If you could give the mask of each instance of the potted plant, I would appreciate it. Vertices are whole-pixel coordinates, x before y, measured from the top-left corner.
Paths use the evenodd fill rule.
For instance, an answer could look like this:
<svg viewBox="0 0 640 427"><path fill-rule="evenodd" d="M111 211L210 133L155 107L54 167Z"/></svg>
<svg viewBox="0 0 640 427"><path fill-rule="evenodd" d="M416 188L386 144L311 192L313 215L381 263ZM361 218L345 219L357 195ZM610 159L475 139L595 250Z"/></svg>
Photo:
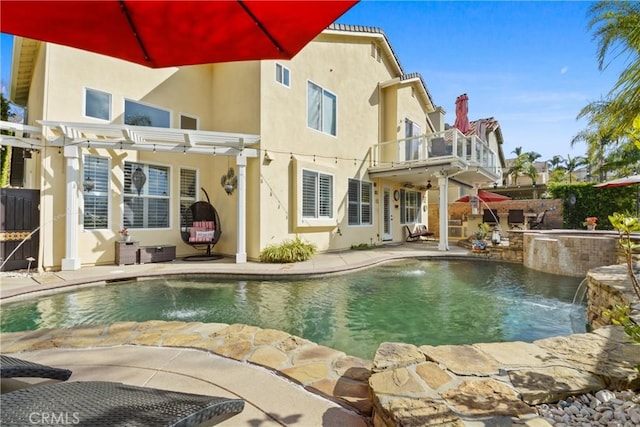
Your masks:
<svg viewBox="0 0 640 427"><path fill-rule="evenodd" d="M129 232L128 228L124 227L119 232L119 233L122 237L122 240L125 241L130 241L131 236L129 233Z"/></svg>
<svg viewBox="0 0 640 427"><path fill-rule="evenodd" d="M478 225L478 230L474 234L476 239L472 241L472 250L484 250L487 244L485 238L489 230L489 225L486 223L482 223Z"/></svg>
<svg viewBox="0 0 640 427"><path fill-rule="evenodd" d="M596 217L587 217L583 223L587 228L589 230L595 230L597 223L598 218Z"/></svg>

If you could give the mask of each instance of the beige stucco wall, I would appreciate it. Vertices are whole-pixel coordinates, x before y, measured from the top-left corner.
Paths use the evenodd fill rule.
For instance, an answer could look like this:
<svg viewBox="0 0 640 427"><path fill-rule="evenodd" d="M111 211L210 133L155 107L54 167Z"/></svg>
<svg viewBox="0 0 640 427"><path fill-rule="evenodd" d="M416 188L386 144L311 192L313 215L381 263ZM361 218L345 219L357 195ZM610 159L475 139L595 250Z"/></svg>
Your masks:
<svg viewBox="0 0 640 427"><path fill-rule="evenodd" d="M381 181L374 181L373 225L349 226L347 222L347 187L349 178L368 180L367 169L371 163L370 151L373 145L387 138L394 139L404 136L404 118L410 118L426 130L426 108L413 96L410 84L397 84L380 92L378 85L395 77L389 63L371 56L371 39L322 34L290 61L280 61L290 72L291 85L287 88L275 81L275 61L263 61L261 65L261 145L275 161L265 162L261 158L260 187L260 247L281 242L298 235L306 241L314 243L322 251L348 248L353 244L377 242L381 239L380 215ZM300 176L304 168L334 175L334 220L319 222L306 222L301 219L300 193ZM307 87L309 80L337 96L337 130L336 137L307 127ZM396 223L395 232L396 238L402 238L400 226ZM394 183L392 188L399 188L399 183Z"/></svg>
<svg viewBox="0 0 640 427"><path fill-rule="evenodd" d="M198 118L201 130L257 134L261 136L261 158L247 160L247 254L250 259L258 259L261 248L299 235L322 251L348 248L354 244L380 241L382 231L380 222L382 186L390 186L392 191L401 187L400 183L374 181L373 225L351 226L347 224L347 187L349 178L368 180L367 169L371 164L370 149L381 140L404 138L404 119L410 119L427 131L426 115L434 106L423 105L413 89L415 83L397 82L380 91L379 84L398 77L396 68L385 59L371 57L371 38L322 34L290 61L280 61L290 72L291 86L287 88L275 81L275 61L258 61L160 69L154 69L66 47L46 45L38 59L29 100L30 119L95 123L104 122L83 116L85 87L112 94L112 124L122 124L125 98L170 110L173 127L179 127L179 113ZM82 152L111 158L112 179L110 206L110 226L108 230L85 230L78 225L78 251L82 264L109 264L115 259L114 243L122 226L123 165L125 161L136 161L170 167L171 205L170 227L160 230L132 230L133 239L144 245L176 244L178 257L195 253L194 249L182 242L179 233L179 169L183 167L198 169L198 186L206 189L221 218L223 234L214 251L231 256L236 252L237 191L229 197L220 186L220 178L230 166L237 169L233 158L211 155L185 155L90 148ZM66 161L56 147L44 149L41 169L43 268L58 269L65 255ZM304 167L334 175L334 216L331 221L311 224L301 219L299 178ZM307 85L310 81L337 95L337 136L323 133L307 127ZM404 240L398 209L393 209L394 240ZM273 160L264 162L265 149Z"/></svg>
<svg viewBox="0 0 640 427"><path fill-rule="evenodd" d="M214 130L214 118L229 110L224 101L213 102L211 95L213 91L213 69L210 65L156 70L74 49L47 44L46 58L42 52L36 65L29 103L29 117L32 124L37 119L78 122L99 123L103 122L83 115L85 87L110 93L112 97L112 123L123 124L124 98L171 110L172 126L179 127L180 112L199 119L200 130ZM180 156L163 153L86 149L82 152L111 158L112 178L110 205L110 228L106 230L85 230L78 225L78 251L82 264L111 263L114 258L114 243L120 236L116 233L122 226L122 185L124 161L137 161L170 167L172 196L170 228L155 230L132 230L133 238L143 245L176 244L178 256L196 253L192 247L182 243L179 233L179 170L181 166L198 170L199 187L205 188L220 213L224 215L222 237L216 250L232 255L236 251L235 226L236 199L226 195L220 185L220 177L228 168L227 158L223 156L190 155ZM58 268L65 253L66 170L64 157L57 148L49 147L43 151L41 220L42 262L44 268ZM198 198L205 199L204 193L199 191ZM235 166L232 159L229 165Z"/></svg>

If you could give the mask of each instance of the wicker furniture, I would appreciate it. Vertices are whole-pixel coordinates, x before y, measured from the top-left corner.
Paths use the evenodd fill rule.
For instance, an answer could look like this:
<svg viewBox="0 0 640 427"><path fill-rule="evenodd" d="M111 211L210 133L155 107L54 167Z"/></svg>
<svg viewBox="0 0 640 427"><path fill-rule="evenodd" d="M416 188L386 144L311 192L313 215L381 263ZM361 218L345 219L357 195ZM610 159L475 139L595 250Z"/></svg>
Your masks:
<svg viewBox="0 0 640 427"><path fill-rule="evenodd" d="M65 381L71 376L72 371L65 369L52 367L4 355L0 355L0 378L20 378L24 377L47 378Z"/></svg>
<svg viewBox="0 0 640 427"><path fill-rule="evenodd" d="M138 263L141 264L158 262L173 261L176 257L176 245L160 245L158 246L143 246L139 247L138 254Z"/></svg>
<svg viewBox="0 0 640 427"><path fill-rule="evenodd" d="M122 265L135 264L139 247L139 243L135 241L116 241L115 244L115 263L118 265Z"/></svg>
<svg viewBox="0 0 640 427"><path fill-rule="evenodd" d="M205 422L209 425L219 423L241 412L244 408L244 400L192 394L128 385L112 382L67 382L44 385L18 390L0 395L1 410L0 417L0 425L30 425L39 419L34 414L50 416L54 414L68 425L97 427L102 426L108 427L123 426L131 427L168 426L178 427L195 426Z"/></svg>

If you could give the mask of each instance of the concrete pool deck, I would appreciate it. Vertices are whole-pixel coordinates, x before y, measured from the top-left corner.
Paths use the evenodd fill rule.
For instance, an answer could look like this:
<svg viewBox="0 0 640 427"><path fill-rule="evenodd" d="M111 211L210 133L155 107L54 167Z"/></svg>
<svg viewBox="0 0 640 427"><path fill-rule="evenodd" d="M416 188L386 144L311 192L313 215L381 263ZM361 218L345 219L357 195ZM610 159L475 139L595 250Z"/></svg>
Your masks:
<svg viewBox="0 0 640 427"><path fill-rule="evenodd" d="M128 322L102 326L0 334L1 350L32 361L73 369L71 380L108 380L195 393L240 397L246 400L245 411L222 424L231 426L274 425L329 426L394 425L496 426L518 424L545 426L549 424L532 411L532 405L543 398L582 393L604 387L619 381L630 381L637 387L640 380L630 364L640 354L639 347L624 343L619 331L606 328L599 334L584 334L547 340L545 344L507 343L430 347L386 343L379 348L374 361L362 360L281 332L240 325L207 324L151 321L142 323ZM68 289L90 283L163 275L206 273L254 277L282 276L338 273L397 259L412 257L470 257L468 250L456 247L446 252L438 251L433 243L420 242L379 248L372 250L319 254L308 262L282 265L251 263L237 265L226 259L209 262L174 262L142 265L89 267L80 270L31 275L15 274L1 276L0 299L5 302ZM386 418L370 419L372 404L381 409Z"/></svg>

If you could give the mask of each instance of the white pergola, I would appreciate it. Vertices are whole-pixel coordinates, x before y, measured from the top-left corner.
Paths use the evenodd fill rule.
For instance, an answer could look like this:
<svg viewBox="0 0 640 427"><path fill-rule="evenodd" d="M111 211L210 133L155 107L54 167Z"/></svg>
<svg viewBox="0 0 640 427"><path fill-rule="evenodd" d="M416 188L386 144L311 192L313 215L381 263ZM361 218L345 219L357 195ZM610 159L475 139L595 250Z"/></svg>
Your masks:
<svg viewBox="0 0 640 427"><path fill-rule="evenodd" d="M14 136L0 135L0 144L30 149L39 150L46 146L62 148L66 161L66 240L65 257L62 262L62 270L77 270L81 266L77 245L77 231L79 222L77 193L80 183L80 148L104 148L128 150L231 156L235 157L237 168L237 240L236 263L246 263L246 158L259 156L259 149L252 148L260 142L259 135L138 126L51 121L38 121L42 128L0 121L0 129L13 131Z"/></svg>

